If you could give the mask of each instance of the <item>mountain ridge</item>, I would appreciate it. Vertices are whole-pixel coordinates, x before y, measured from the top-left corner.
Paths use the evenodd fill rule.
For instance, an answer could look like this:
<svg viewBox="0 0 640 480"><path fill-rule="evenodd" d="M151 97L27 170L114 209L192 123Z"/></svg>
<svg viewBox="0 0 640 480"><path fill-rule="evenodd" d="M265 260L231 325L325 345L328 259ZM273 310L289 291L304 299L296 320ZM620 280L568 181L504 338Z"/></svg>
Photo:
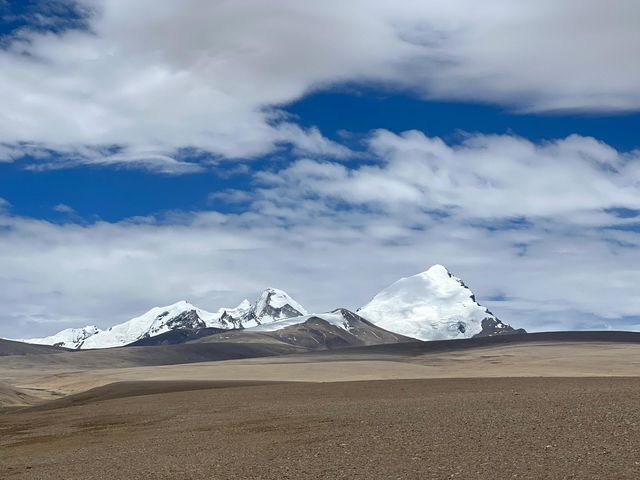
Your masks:
<svg viewBox="0 0 640 480"><path fill-rule="evenodd" d="M291 315L296 316L307 313L302 306L282 290L268 288L263 291L254 304L245 299L236 308L222 308L214 313L203 310L183 300L164 307L155 307L137 317L103 330L90 326L79 329L66 329L49 337L17 340L21 342L44 345L55 345L61 347L75 349L94 349L118 347L140 342L144 344L143 340L177 330L230 329L242 329L287 318Z"/></svg>
<svg viewBox="0 0 640 480"><path fill-rule="evenodd" d="M78 329L67 329L49 337L20 340L29 343L52 345L74 349L110 348L134 344L143 345L170 344L194 340L220 331L245 329L257 332L270 332L306 322L312 315L340 329L347 321L335 312L347 312L387 332L419 340L435 340L526 333L523 329L516 330L501 321L490 311L478 303L474 294L461 279L450 273L444 266L436 264L423 272L400 279L375 295L369 303L357 310L357 314L343 308L322 314L310 315L304 307L282 290L271 288L264 289L253 303L246 299L234 308L221 308L214 313L203 310L184 300L165 307L156 307L137 317L104 330L91 326ZM159 336L163 338L149 340Z"/></svg>

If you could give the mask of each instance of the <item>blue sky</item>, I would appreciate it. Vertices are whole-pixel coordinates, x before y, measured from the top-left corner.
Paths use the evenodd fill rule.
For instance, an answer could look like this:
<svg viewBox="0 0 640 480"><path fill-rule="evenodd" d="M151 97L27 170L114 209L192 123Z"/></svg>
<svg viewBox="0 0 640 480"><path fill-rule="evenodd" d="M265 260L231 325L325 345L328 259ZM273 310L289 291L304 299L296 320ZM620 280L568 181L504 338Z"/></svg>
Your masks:
<svg viewBox="0 0 640 480"><path fill-rule="evenodd" d="M125 2L118 0L34 1L0 1L0 89L3 93L0 137L0 301L12 307L0 324L0 336L35 336L82 324L105 326L127 319L153 306L187 299L208 310L231 305L267 286L282 287L311 309L356 308L392 281L441 262L466 281L484 303L507 322L533 330L577 328L640 328L640 304L635 289L639 281L640 141L640 67L632 53L640 34L629 19L640 12L634 2L626 0L616 13L594 1L492 2L481 15L470 15L469 2L325 2L250 1L242 5L225 2Z"/></svg>

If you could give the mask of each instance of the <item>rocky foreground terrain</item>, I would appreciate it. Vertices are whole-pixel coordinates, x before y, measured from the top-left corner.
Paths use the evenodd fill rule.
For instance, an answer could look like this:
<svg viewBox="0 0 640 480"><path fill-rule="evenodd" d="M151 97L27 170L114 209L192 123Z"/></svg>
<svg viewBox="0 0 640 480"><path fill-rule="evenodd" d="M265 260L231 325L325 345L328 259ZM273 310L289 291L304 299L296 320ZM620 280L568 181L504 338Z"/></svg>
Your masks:
<svg viewBox="0 0 640 480"><path fill-rule="evenodd" d="M232 382L136 384L113 385L77 399L76 404L54 404L54 408L0 416L0 478L20 480L53 478L78 479L401 479L636 479L640 474L637 448L640 442L639 378L479 378L318 383L245 384Z"/></svg>

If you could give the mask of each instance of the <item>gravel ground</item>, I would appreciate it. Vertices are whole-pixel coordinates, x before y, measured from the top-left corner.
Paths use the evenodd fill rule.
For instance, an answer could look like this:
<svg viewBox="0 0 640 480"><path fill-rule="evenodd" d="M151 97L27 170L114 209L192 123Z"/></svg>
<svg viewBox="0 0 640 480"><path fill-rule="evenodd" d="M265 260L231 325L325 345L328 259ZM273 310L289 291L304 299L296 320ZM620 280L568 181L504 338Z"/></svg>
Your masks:
<svg viewBox="0 0 640 480"><path fill-rule="evenodd" d="M43 411L21 412L0 416L0 479L450 479L640 479L640 378L477 378L351 382L316 384L283 384L243 386L115 398L99 401L100 394L82 401L89 403ZM123 387L129 395L136 392L135 382ZM180 389L168 381L167 390Z"/></svg>

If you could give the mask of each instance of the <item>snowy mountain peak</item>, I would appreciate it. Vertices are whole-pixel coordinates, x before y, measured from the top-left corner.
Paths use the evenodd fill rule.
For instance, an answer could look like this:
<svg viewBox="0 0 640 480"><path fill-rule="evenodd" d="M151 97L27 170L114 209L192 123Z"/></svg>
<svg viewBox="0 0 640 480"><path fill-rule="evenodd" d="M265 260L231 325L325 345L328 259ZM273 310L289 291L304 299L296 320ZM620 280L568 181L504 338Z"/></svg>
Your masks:
<svg viewBox="0 0 640 480"><path fill-rule="evenodd" d="M447 268L440 264L435 264L430 267L425 271L417 275L421 275L435 277L443 277L448 276L448 277L452 276L452 275Z"/></svg>
<svg viewBox="0 0 640 480"><path fill-rule="evenodd" d="M184 300L181 300L170 305L162 307L155 307L151 309L139 317L134 318L133 320L150 317L155 317L163 314L167 315L171 315L180 313L185 311L197 309L192 304Z"/></svg>
<svg viewBox="0 0 640 480"><path fill-rule="evenodd" d="M454 276L443 265L434 265L427 270L414 276L402 278L380 292L366 305L358 310L358 314L380 327L393 332L422 340L435 340L455 338L467 338L478 335L493 335L513 332L513 329L499 320L486 308L477 303L474 295L461 279Z"/></svg>
<svg viewBox="0 0 640 480"><path fill-rule="evenodd" d="M271 288L267 288L261 293L246 320L250 321L253 320L256 324L260 324L298 316L307 315L307 310L282 290Z"/></svg>
<svg viewBox="0 0 640 480"><path fill-rule="evenodd" d="M170 309L175 308L182 309L191 308L195 308L195 306L189 302L185 300L181 300L179 301L166 307L157 307L160 308Z"/></svg>
<svg viewBox="0 0 640 480"><path fill-rule="evenodd" d="M116 325L106 330L100 331L85 340L80 348L106 348L126 345L147 337L158 335L174 329L192 329L203 328L207 326L206 320L215 315L198 308L183 300L164 307L155 307L141 315L121 324Z"/></svg>
<svg viewBox="0 0 640 480"><path fill-rule="evenodd" d="M245 299L235 308L238 309L249 309L252 307L252 303L247 299Z"/></svg>
<svg viewBox="0 0 640 480"><path fill-rule="evenodd" d="M228 329L239 328L244 328L243 321L250 312L254 305L248 300L244 299L236 308L220 308L217 313L211 318L206 319L207 323L207 327L211 327Z"/></svg>

